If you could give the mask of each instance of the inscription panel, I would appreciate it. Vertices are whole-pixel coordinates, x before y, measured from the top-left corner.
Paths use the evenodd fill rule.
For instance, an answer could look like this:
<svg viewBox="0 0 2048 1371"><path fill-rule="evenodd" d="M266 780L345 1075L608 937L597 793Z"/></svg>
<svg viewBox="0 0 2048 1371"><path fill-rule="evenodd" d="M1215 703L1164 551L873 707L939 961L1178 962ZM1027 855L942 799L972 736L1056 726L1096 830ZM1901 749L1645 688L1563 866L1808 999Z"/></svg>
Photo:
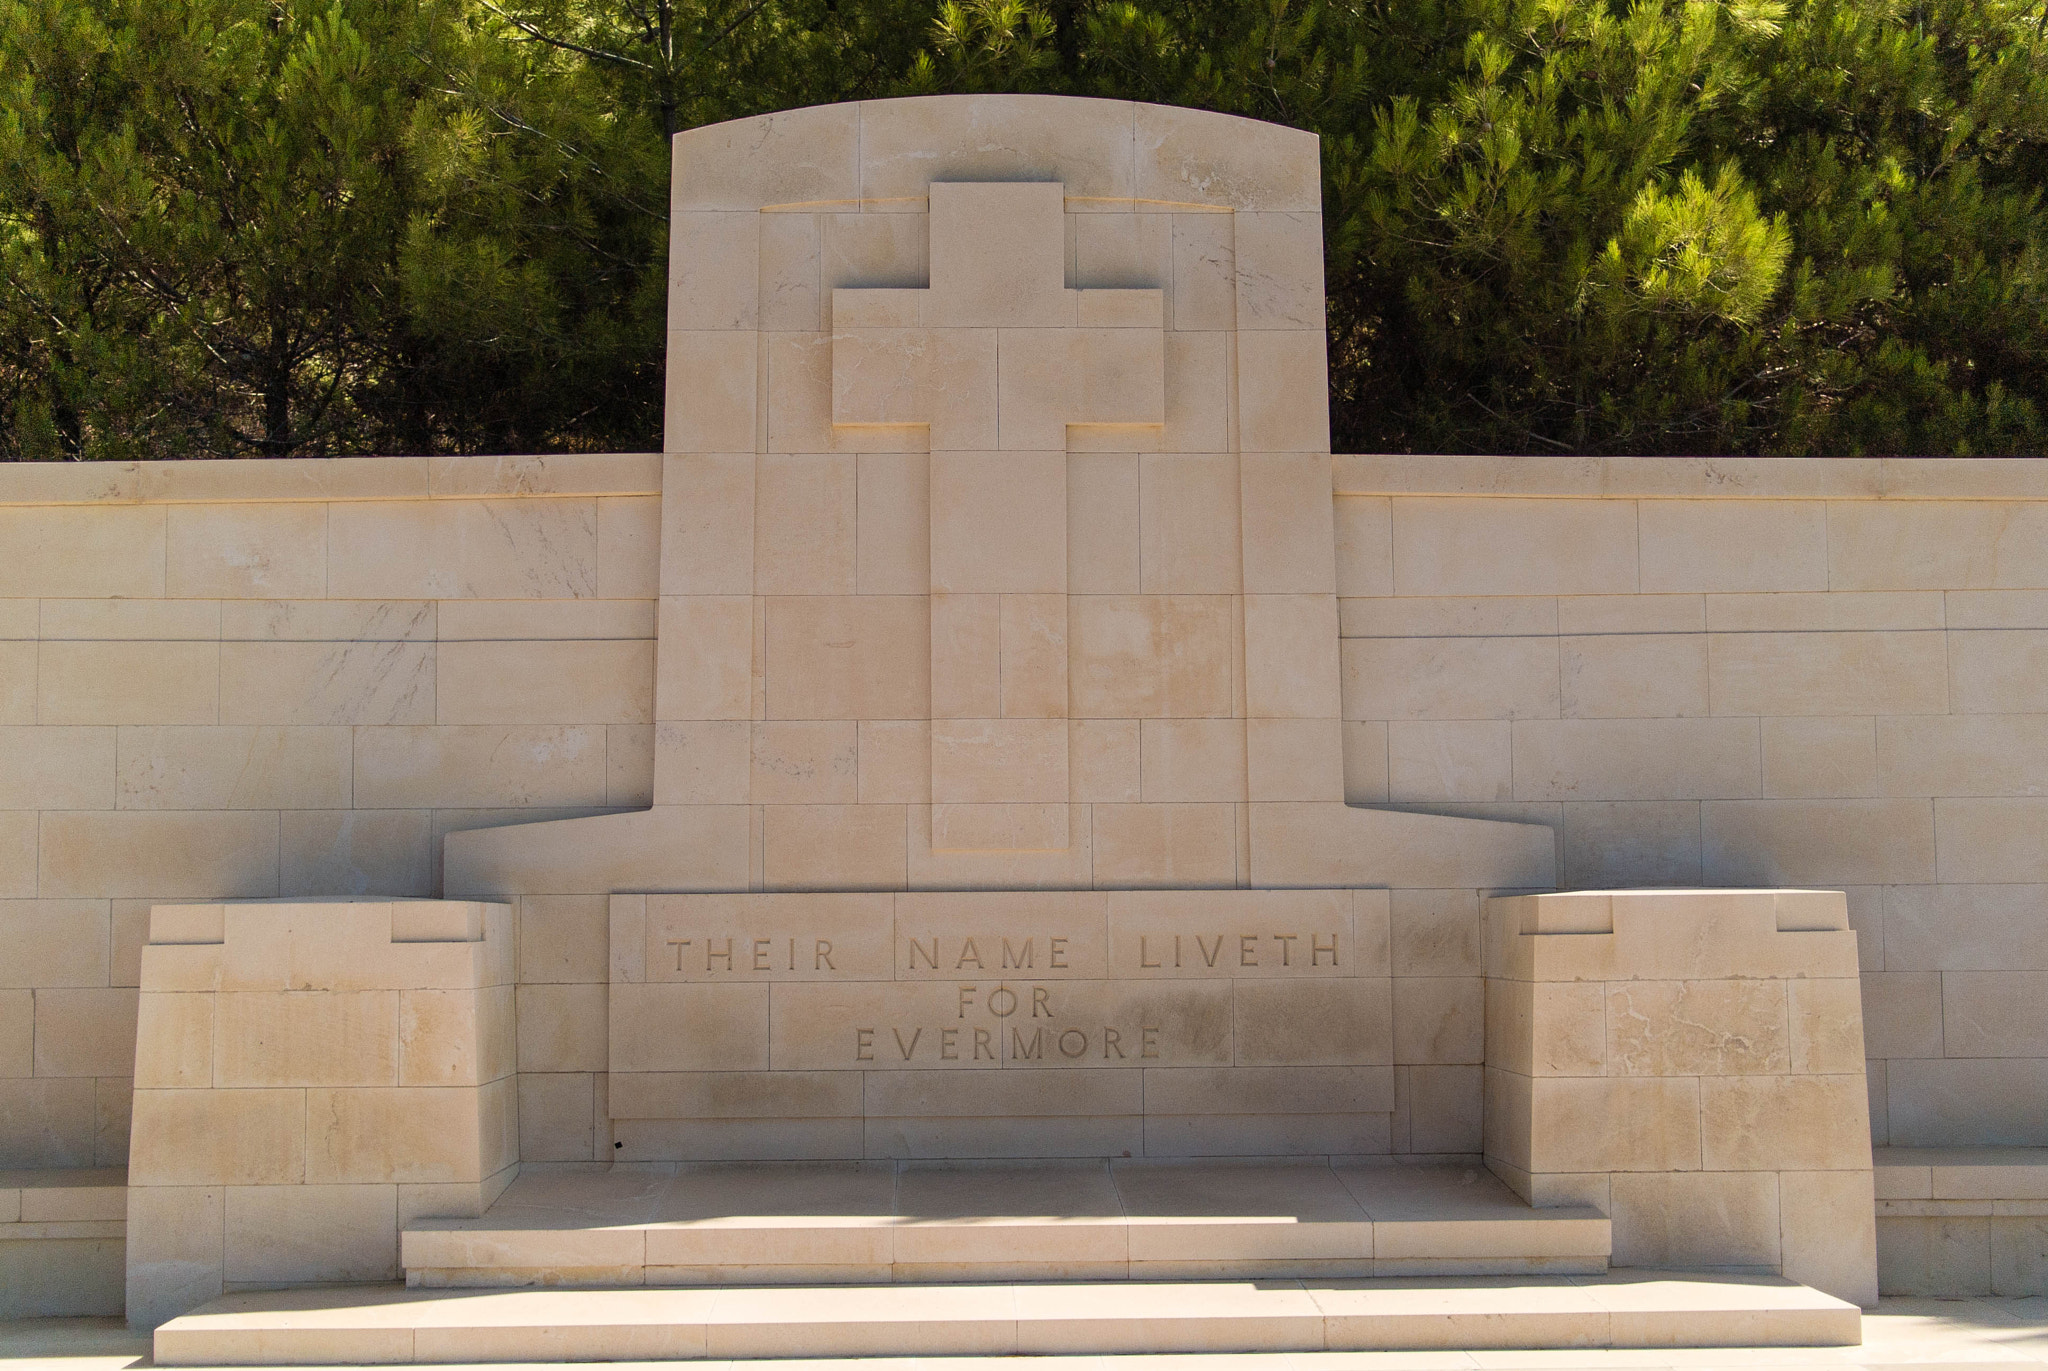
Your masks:
<svg viewBox="0 0 2048 1371"><path fill-rule="evenodd" d="M822 1155L1063 1155L1091 1151L1187 1150L1190 1137L1259 1137L1258 1126L1217 1129L1207 1116L1257 1115L1280 1101L1271 1132L1330 1151L1384 1151L1395 1098L1386 890L623 894L611 897L610 1110L622 1160L697 1159L756 1135L748 1121L814 1119ZM1052 1128L1049 1118L1098 1120L1097 1124Z"/></svg>

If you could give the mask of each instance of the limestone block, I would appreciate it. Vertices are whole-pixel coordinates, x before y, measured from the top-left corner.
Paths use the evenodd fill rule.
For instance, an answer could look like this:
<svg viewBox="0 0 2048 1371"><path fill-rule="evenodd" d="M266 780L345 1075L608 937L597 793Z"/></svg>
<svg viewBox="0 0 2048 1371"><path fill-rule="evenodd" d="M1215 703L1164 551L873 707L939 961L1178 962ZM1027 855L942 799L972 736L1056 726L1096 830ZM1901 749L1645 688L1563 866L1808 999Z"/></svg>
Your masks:
<svg viewBox="0 0 2048 1371"><path fill-rule="evenodd" d="M858 198L856 151L861 121L844 108L821 107L772 114L695 129L673 142L671 212L708 209L753 211L764 205Z"/></svg>
<svg viewBox="0 0 2048 1371"><path fill-rule="evenodd" d="M1891 592L1832 591L1825 593L1724 594L1706 597L1706 629L1714 632L1839 630L1846 631L1932 630L1946 627L1945 596L1931 591Z"/></svg>
<svg viewBox="0 0 2048 1371"><path fill-rule="evenodd" d="M1238 421L1240 449L1246 453L1292 453L1326 451L1329 446L1327 397L1324 393L1326 372L1326 339L1321 327L1313 330L1269 330L1238 334Z"/></svg>
<svg viewBox="0 0 2048 1371"><path fill-rule="evenodd" d="M1341 495L1334 497L1335 554L1337 593L1341 596L1387 596L1393 594L1391 502L1384 498Z"/></svg>
<svg viewBox="0 0 2048 1371"><path fill-rule="evenodd" d="M1877 792L1890 795L2032 795L2042 788L2036 778L2048 758L2048 721L2033 715L2000 716L1935 716L1876 720Z"/></svg>
<svg viewBox="0 0 2048 1371"><path fill-rule="evenodd" d="M1132 594L1141 589L1141 457L1131 453L1073 453L1068 456L1067 514L1068 588L1073 594Z"/></svg>
<svg viewBox="0 0 2048 1371"><path fill-rule="evenodd" d="M1774 501L1648 500L1639 504L1642 545L1641 590L1647 593L1823 591L1829 589L1827 513L1824 504L1812 501Z"/></svg>
<svg viewBox="0 0 2048 1371"><path fill-rule="evenodd" d="M852 720L838 721L773 721L752 724L751 763L752 772L751 797L756 804L852 803L857 800L859 755L857 726Z"/></svg>
<svg viewBox="0 0 2048 1371"><path fill-rule="evenodd" d="M1343 715L1346 719L1423 719L1556 718L1560 715L1558 641L1554 638L1522 637L1494 638L1403 637L1399 638L1345 638L1340 645Z"/></svg>
<svg viewBox="0 0 2048 1371"><path fill-rule="evenodd" d="M2048 632L2026 630L1953 632L1949 634L1951 708L1959 713L2030 713L2048 707L2048 689L2044 689L2042 667L2048 664Z"/></svg>
<svg viewBox="0 0 2048 1371"><path fill-rule="evenodd" d="M1230 717L1234 714L1232 602L1228 596L1073 596L1070 603L1070 677L1076 718ZM1282 612L1274 617L1276 631L1290 627L1294 617Z"/></svg>
<svg viewBox="0 0 2048 1371"><path fill-rule="evenodd" d="M1356 721L1342 720L1344 787L1344 800L1351 805L1365 805L1386 800L1388 796L1388 759L1387 726L1384 722Z"/></svg>
<svg viewBox="0 0 2048 1371"><path fill-rule="evenodd" d="M123 809L291 809L347 807L351 793L350 735L342 728L214 727L142 727L120 729L116 771L116 804Z"/></svg>
<svg viewBox="0 0 2048 1371"><path fill-rule="evenodd" d="M1107 100L1049 101L1011 95L948 95L944 97L863 101L860 107L859 168L861 193L872 198L923 196L934 181L1060 180L1070 197L1127 198L1140 193L1131 177L1131 105Z"/></svg>
<svg viewBox="0 0 2048 1371"><path fill-rule="evenodd" d="M1325 595L1246 595L1244 601L1246 712L1251 718L1338 718L1342 709L1335 596Z"/></svg>
<svg viewBox="0 0 2048 1371"><path fill-rule="evenodd" d="M654 726L650 724L614 724L606 727L606 804L615 807L644 807L652 803L654 786Z"/></svg>
<svg viewBox="0 0 2048 1371"><path fill-rule="evenodd" d="M931 799L931 731L929 722L870 720L858 724L858 769L857 802L864 804L891 803L929 804Z"/></svg>
<svg viewBox="0 0 2048 1371"><path fill-rule="evenodd" d="M1760 794L1758 732L1752 721L1736 719L1619 719L1611 720L1523 720L1514 725L1516 799L1659 800L1743 798Z"/></svg>
<svg viewBox="0 0 2048 1371"><path fill-rule="evenodd" d="M2048 962L2038 945L2036 914L2043 892L2039 886L1967 885L1895 888L1886 892L1883 915L1886 934L1885 967L1903 970L1941 970L2048 969ZM1934 1055L1925 1053L1884 1053L1907 1056Z"/></svg>
<svg viewBox="0 0 2048 1371"><path fill-rule="evenodd" d="M258 812L120 812L47 813L42 820L38 854L40 890L47 896L149 897L160 898L274 895L278 879L278 825L274 814Z"/></svg>
<svg viewBox="0 0 2048 1371"><path fill-rule="evenodd" d="M935 450L993 450L998 444L998 336L994 328L879 327L861 315L872 312L873 300L858 297L923 293L834 291L834 333L831 340L831 424L834 429L930 426L929 446Z"/></svg>
<svg viewBox="0 0 2048 1371"><path fill-rule="evenodd" d="M1064 594L1066 590L1067 457L1061 451L934 452L931 457L931 584L934 592L969 593Z"/></svg>
<svg viewBox="0 0 2048 1371"><path fill-rule="evenodd" d="M581 498L530 498L514 500L450 500L335 503L329 513L328 595L338 599L531 599L592 597L596 591L596 502Z"/></svg>
<svg viewBox="0 0 2048 1371"><path fill-rule="evenodd" d="M219 647L220 722L224 724L298 726L427 724L435 721L436 646L429 642L370 639L361 641L281 641L223 642Z"/></svg>
<svg viewBox="0 0 2048 1371"><path fill-rule="evenodd" d="M1141 798L1142 753L1141 746L1141 720L1076 719L1069 722L1069 759L1071 798L1076 802L1103 803L1135 803Z"/></svg>
<svg viewBox="0 0 2048 1371"><path fill-rule="evenodd" d="M856 464L855 589L860 594L924 595L930 588L930 505L928 456L914 453L861 453ZM893 221L907 216L864 216Z"/></svg>
<svg viewBox="0 0 2048 1371"><path fill-rule="evenodd" d="M588 1074L547 1075L522 1073L518 1079L519 1150L522 1161L597 1161L594 1141L597 1121L593 1103L592 1076Z"/></svg>
<svg viewBox="0 0 2048 1371"><path fill-rule="evenodd" d="M1343 724L1335 719L1280 720L1255 719L1246 721L1247 796L1254 801L1335 801L1345 799Z"/></svg>
<svg viewBox="0 0 2048 1371"><path fill-rule="evenodd" d="M901 805L777 805L764 808L761 823L762 881L773 889L902 889L907 882L907 813Z"/></svg>
<svg viewBox="0 0 2048 1371"><path fill-rule="evenodd" d="M131 1184L128 1190L126 1312L131 1327L148 1329L219 1295L224 1289L225 1188L221 1186L152 1186Z"/></svg>
<svg viewBox="0 0 2048 1371"><path fill-rule="evenodd" d="M1936 633L1807 632L1788 634L1714 634L1709 637L1709 676L1715 711L1722 714L1827 715L1943 713L1948 709L1945 634Z"/></svg>
<svg viewBox="0 0 2048 1371"><path fill-rule="evenodd" d="M526 824L508 828L449 833L444 844L444 887L453 894L516 894L541 888L599 890L614 885L643 888L683 885L701 889L745 888L750 867L749 811L745 805L664 805L648 811Z"/></svg>
<svg viewBox="0 0 2048 1371"><path fill-rule="evenodd" d="M747 330L707 330L671 329L667 335L667 363L668 379L664 451L675 453L734 452L754 447L757 414L757 334Z"/></svg>
<svg viewBox="0 0 2048 1371"><path fill-rule="evenodd" d="M8 1167L83 1167L95 1164L95 1088L92 1079L0 1078L0 1156Z"/></svg>
<svg viewBox="0 0 2048 1371"><path fill-rule="evenodd" d="M605 598L652 599L659 594L661 514L661 501L658 497L630 496L597 500L598 596Z"/></svg>
<svg viewBox="0 0 2048 1371"><path fill-rule="evenodd" d="M2038 1103L2048 1089L2048 1073L2037 1059L1955 1059L1939 1060L1894 1060L1887 1064L1887 1104L1890 1140L1893 1146L2048 1146L2048 1129L2043 1128Z"/></svg>
<svg viewBox="0 0 2048 1371"><path fill-rule="evenodd" d="M1234 885L1237 879L1236 846L1237 825L1233 807L1226 804L1144 803L1124 805L1100 804L1093 807L1093 828L1095 885L1109 889L1147 885L1180 886Z"/></svg>
<svg viewBox="0 0 2048 1371"><path fill-rule="evenodd" d="M760 216L751 212L675 211L670 218L669 307L667 327L671 330L749 330L759 327L758 300Z"/></svg>
<svg viewBox="0 0 2048 1371"><path fill-rule="evenodd" d="M298 1185L294 1186L229 1186L225 1191L222 1257L224 1280L243 1283L355 1283L396 1280L399 1276L396 1185Z"/></svg>
<svg viewBox="0 0 2048 1371"><path fill-rule="evenodd" d="M1484 1060L1484 987L1480 977L1410 977L1393 980L1394 1036L1394 1060L1399 1063L1454 1064L1465 1063L1478 1064Z"/></svg>
<svg viewBox="0 0 2048 1371"><path fill-rule="evenodd" d="M0 725L33 725L36 721L37 702L36 679L38 647L33 638L13 641L0 642Z"/></svg>
<svg viewBox="0 0 2048 1371"><path fill-rule="evenodd" d="M1610 634L1601 636L1564 638L1560 643L1560 692L1562 712L1566 718L1637 718L1701 716L1710 713L1706 642L1700 635Z"/></svg>
<svg viewBox="0 0 2048 1371"><path fill-rule="evenodd" d="M673 720L657 725L655 739L655 798L658 805L705 804L736 801L751 794L752 725L744 720Z"/></svg>
<svg viewBox="0 0 2048 1371"><path fill-rule="evenodd" d="M304 1176L307 1184L445 1183L482 1180L517 1160L506 1125L516 1125L512 1077L472 1089L427 1087L346 1089L315 1088L304 1091L306 1126Z"/></svg>
<svg viewBox="0 0 2048 1371"><path fill-rule="evenodd" d="M435 638L439 606L433 601L288 600L284 601L220 601L220 635L225 642L430 642Z"/></svg>
<svg viewBox="0 0 2048 1371"><path fill-rule="evenodd" d="M1065 267L1062 186L1049 181L1001 183L933 183L929 188L931 294L926 321L935 325L1054 327L1074 322L1063 310L1072 306L1062 298Z"/></svg>
<svg viewBox="0 0 2048 1371"><path fill-rule="evenodd" d="M1321 328L1323 321L1323 224L1319 213L1241 211L1232 216L1236 267L1237 327L1248 330Z"/></svg>
<svg viewBox="0 0 2048 1371"><path fill-rule="evenodd" d="M166 511L165 593L175 598L318 598L326 591L328 511L323 503L174 505Z"/></svg>
<svg viewBox="0 0 2048 1371"><path fill-rule="evenodd" d="M755 657L755 603L749 597L694 595L662 598L660 609L660 638L688 648L659 654L655 684L655 719L745 719L753 716Z"/></svg>
<svg viewBox="0 0 2048 1371"><path fill-rule="evenodd" d="M854 719L930 719L930 616L924 596L862 596L840 597L777 597L767 601L765 652L769 664L765 698L767 718Z"/></svg>
<svg viewBox="0 0 2048 1371"><path fill-rule="evenodd" d="M1246 798L1246 728L1244 720L1172 719L1146 719L1141 724L1141 797L1148 802L1199 801L1237 801Z"/></svg>
<svg viewBox="0 0 2048 1371"><path fill-rule="evenodd" d="M1815 978L1787 983L1791 1068L1797 1074L1852 1074L1865 1058L1859 982L1848 978Z"/></svg>
<svg viewBox="0 0 2048 1371"><path fill-rule="evenodd" d="M1432 499L1396 499L1393 508L1395 547L1394 587L1399 595L1589 595L1637 592L1637 524L1634 506L1625 502L1590 500Z"/></svg>
<svg viewBox="0 0 2048 1371"><path fill-rule="evenodd" d="M655 644L651 639L630 640L443 642L436 651L435 722L443 724L578 724L651 723L654 716Z"/></svg>
<svg viewBox="0 0 2048 1371"><path fill-rule="evenodd" d="M1068 760L1068 725L1064 719L935 719L931 731L933 777L932 797L935 804L1026 803L1065 803L1069 793Z"/></svg>
<svg viewBox="0 0 2048 1371"><path fill-rule="evenodd" d="M1576 802L1563 806L1561 841L1565 885L1584 888L1667 887L1687 888L1701 884L1700 807L1696 802L1635 801L1631 802Z"/></svg>
<svg viewBox="0 0 2048 1371"><path fill-rule="evenodd" d="M1161 450L1180 452L1221 452L1230 450L1229 408L1231 397L1228 334L1221 332L1169 332L1165 339L1165 423L1156 436ZM1150 430L1104 429L1097 435L1108 447L1117 437L1129 435L1131 446L1139 446ZM1069 430L1070 447L1090 436L1088 430Z"/></svg>
<svg viewBox="0 0 2048 1371"><path fill-rule="evenodd" d="M1512 799L1513 771L1510 724L1504 720L1476 720L1451 722L1397 721L1386 724L1387 797L1394 801L1488 801Z"/></svg>
<svg viewBox="0 0 2048 1371"><path fill-rule="evenodd" d="M306 1093L296 1089L201 1089L137 1090L129 1164L131 1187L237 1184L294 1185L306 1180Z"/></svg>
<svg viewBox="0 0 2048 1371"><path fill-rule="evenodd" d="M216 722L219 701L220 649L218 643L154 641L122 642L48 641L41 645L38 674L38 719L45 724L200 724Z"/></svg>
<svg viewBox="0 0 2048 1371"><path fill-rule="evenodd" d="M126 987L93 988L39 989L35 994L35 1022L36 1044L33 1075L49 1077L76 1076L132 1076L135 1057L136 992Z"/></svg>
<svg viewBox="0 0 2048 1371"><path fill-rule="evenodd" d="M1328 886L1377 883L1409 888L1547 887L1555 883L1555 851L1551 834L1540 826L1392 811L1355 809L1337 805L1271 802L1250 807L1251 880L1254 886Z"/></svg>
<svg viewBox="0 0 2048 1371"><path fill-rule="evenodd" d="M759 594L849 594L855 590L855 516L856 464L852 454L791 457L770 454L757 459L754 588Z"/></svg>
<svg viewBox="0 0 2048 1371"><path fill-rule="evenodd" d="M2044 562L2039 540L2048 523L2048 510L2037 504L1978 500L1892 506L1878 501L1835 501L1828 504L1829 587L1837 590L1861 590L2033 588L2048 584L2048 562Z"/></svg>
<svg viewBox="0 0 2048 1371"><path fill-rule="evenodd" d="M0 597L156 597L165 594L166 510L160 506L113 508L46 505L0 508L0 544L16 551L0 578Z"/></svg>
<svg viewBox="0 0 2048 1371"><path fill-rule="evenodd" d="M1862 1170L1788 1171L1779 1173L1782 1269L1784 1276L1868 1308L1877 1305L1879 1293L1875 1205L1870 1172Z"/></svg>
<svg viewBox="0 0 2048 1371"><path fill-rule="evenodd" d="M1780 1178L1775 1172L1709 1171L1701 1172L1627 1173L1614 1175L1610 1211L1617 1243L1611 1259L1615 1265L1669 1269L1712 1267L1745 1267L1776 1271L1782 1267Z"/></svg>
<svg viewBox="0 0 2048 1371"><path fill-rule="evenodd" d="M1335 513L1329 459L1325 454L1260 454L1243 459L1242 494L1244 553L1243 588L1250 593L1289 593L1330 594L1337 590L1335 551Z"/></svg>
<svg viewBox="0 0 2048 1371"><path fill-rule="evenodd" d="M1857 1170L1868 1153L1867 1098L1861 1081L1853 1076L1766 1076L1706 1078L1700 1082L1700 1111L1705 1165L1710 1169Z"/></svg>
<svg viewBox="0 0 2048 1371"><path fill-rule="evenodd" d="M1137 168L1133 194L1140 198L1186 203L1227 205L1240 210L1320 212L1320 178L1316 147L1298 131L1273 124L1250 124L1213 113L1155 105L1135 105Z"/></svg>
<svg viewBox="0 0 2048 1371"><path fill-rule="evenodd" d="M605 734L600 726L453 725L429 727L358 728L354 737L354 792L357 802L370 807L405 808L602 804L605 794Z"/></svg>
<svg viewBox="0 0 2048 1371"><path fill-rule="evenodd" d="M1749 800L1707 801L1701 811L1704 879L1715 884L1801 882L1813 884L1881 882L1904 884L1930 883L1935 877L1936 837L1940 804L1930 807L1925 800ZM1943 871L1945 879L1972 879L1957 872ZM2003 804L2010 801L1941 803Z"/></svg>
<svg viewBox="0 0 2048 1371"><path fill-rule="evenodd" d="M1001 666L1001 714L1008 719L1065 720L1069 706L1068 657L1068 605L1064 595L1012 595L1001 596L1000 620Z"/></svg>
<svg viewBox="0 0 2048 1371"><path fill-rule="evenodd" d="M1549 1172L1669 1172L1701 1169L1702 1082L1694 1078L1552 1077L1530 1081L1530 1170Z"/></svg>
<svg viewBox="0 0 2048 1371"><path fill-rule="evenodd" d="M1237 594L1244 583L1240 547L1240 504L1238 459L1230 454L1185 454L1147 453L1139 456L1139 557L1142 589L1147 594Z"/></svg>
<svg viewBox="0 0 2048 1371"><path fill-rule="evenodd" d="M25 988L94 987L108 984L110 937L106 903L98 900L27 899L0 901L0 943L9 950L4 963L0 963L0 986Z"/></svg>
<svg viewBox="0 0 2048 1371"><path fill-rule="evenodd" d="M1871 797L1880 793L1875 721L1867 718L1805 717L1761 720L1763 795L1772 798Z"/></svg>
<svg viewBox="0 0 2048 1371"><path fill-rule="evenodd" d="M738 454L672 454L664 458L661 545L661 590L664 595L745 595L753 590L756 460L750 451Z"/></svg>
<svg viewBox="0 0 2048 1371"><path fill-rule="evenodd" d="M930 598L932 646L931 673L932 711L935 719L995 718L1003 713L1002 595L940 593Z"/></svg>
<svg viewBox="0 0 2048 1371"><path fill-rule="evenodd" d="M819 215L821 240L815 251L820 259L814 270L826 288L922 288L929 282L929 212L849 212ZM811 322L800 326L818 328L815 310Z"/></svg>
<svg viewBox="0 0 2048 1371"><path fill-rule="evenodd" d="M311 896L422 895L432 887L432 815L419 810L363 810L292 811L279 815L280 888L290 894Z"/></svg>

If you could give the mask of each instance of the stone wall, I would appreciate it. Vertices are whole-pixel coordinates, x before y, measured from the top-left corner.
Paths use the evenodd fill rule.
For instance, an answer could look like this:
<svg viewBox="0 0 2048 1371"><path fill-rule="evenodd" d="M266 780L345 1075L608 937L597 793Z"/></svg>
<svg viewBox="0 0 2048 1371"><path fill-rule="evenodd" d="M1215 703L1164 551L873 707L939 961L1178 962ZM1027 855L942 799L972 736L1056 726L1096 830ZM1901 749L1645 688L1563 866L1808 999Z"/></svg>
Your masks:
<svg viewBox="0 0 2048 1371"><path fill-rule="evenodd" d="M1336 460L1347 792L1352 802L1541 821L1557 828L1562 885L1814 885L1846 888L1861 950L1875 1138L1897 1144L2048 1143L2048 851L2039 840L2048 797L2048 465L2031 461L1679 461L1340 457ZM125 1157L137 968L150 902L235 897L439 893L440 839L454 829L644 806L652 793L653 630L661 463L651 456L611 456L0 468L0 946L0 1166L84 1166ZM605 1055L606 899L523 900L518 911L522 1095L550 1083L563 1108L601 1110ZM1399 895L1390 914L1393 975L1476 984L1480 963L1478 899Z"/></svg>
<svg viewBox="0 0 2048 1371"><path fill-rule="evenodd" d="M2048 624L2048 466L2032 460L1692 461L1344 456L1336 460L1347 790L1351 802L1540 821L1557 831L1560 888L1803 885L1845 889L1859 942L1874 1136L1881 1145L2048 1143Z"/></svg>
<svg viewBox="0 0 2048 1371"><path fill-rule="evenodd" d="M653 649L659 458L613 454L594 458L376 459L0 468L0 949L0 1167L114 1164L126 1159L139 964L152 902L280 896L427 895L437 892L441 837L452 829L645 805L651 796ZM592 1071L603 1066L602 1013L582 1036L567 1028L552 982L604 979L603 900L584 910L550 910L524 944L535 1057Z"/></svg>

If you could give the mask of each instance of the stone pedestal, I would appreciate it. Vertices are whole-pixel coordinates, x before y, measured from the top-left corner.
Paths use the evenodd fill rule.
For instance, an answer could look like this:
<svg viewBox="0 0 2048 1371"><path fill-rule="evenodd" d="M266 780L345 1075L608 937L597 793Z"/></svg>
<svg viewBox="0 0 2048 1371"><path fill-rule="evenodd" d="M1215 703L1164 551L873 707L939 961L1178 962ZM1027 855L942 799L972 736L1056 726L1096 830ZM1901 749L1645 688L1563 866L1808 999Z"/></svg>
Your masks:
<svg viewBox="0 0 2048 1371"><path fill-rule="evenodd" d="M1613 1220L1614 1265L1769 1270L1868 1306L1877 1296L1872 1170L1856 948L1841 892L1701 890L1528 895L1488 901L1485 1152L1489 1166L1534 1205L1593 1204Z"/></svg>
<svg viewBox="0 0 2048 1371"><path fill-rule="evenodd" d="M475 902L380 902L156 905L142 957L128 1207L127 1311L131 1324L147 1328L228 1290L258 1285L387 1281L398 1278L398 1232L413 1217L479 1215L517 1172L512 935L509 907Z"/></svg>

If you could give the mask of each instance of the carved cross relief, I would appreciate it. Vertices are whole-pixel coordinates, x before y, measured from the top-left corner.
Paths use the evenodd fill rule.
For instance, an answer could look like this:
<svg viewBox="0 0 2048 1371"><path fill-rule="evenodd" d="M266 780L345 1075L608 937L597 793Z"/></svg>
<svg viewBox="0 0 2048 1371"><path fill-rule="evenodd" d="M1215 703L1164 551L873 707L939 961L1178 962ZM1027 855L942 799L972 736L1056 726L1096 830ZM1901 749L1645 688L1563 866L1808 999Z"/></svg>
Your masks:
<svg viewBox="0 0 2048 1371"><path fill-rule="evenodd" d="M934 183L930 188L930 285L922 289L835 289L832 302L834 426L928 426L930 439L930 568L933 848L994 851L1058 850L1068 847L1067 431L1070 424L1157 430L1165 420L1163 291L1140 289L1077 290L1066 287L1064 189L1059 183Z"/></svg>

